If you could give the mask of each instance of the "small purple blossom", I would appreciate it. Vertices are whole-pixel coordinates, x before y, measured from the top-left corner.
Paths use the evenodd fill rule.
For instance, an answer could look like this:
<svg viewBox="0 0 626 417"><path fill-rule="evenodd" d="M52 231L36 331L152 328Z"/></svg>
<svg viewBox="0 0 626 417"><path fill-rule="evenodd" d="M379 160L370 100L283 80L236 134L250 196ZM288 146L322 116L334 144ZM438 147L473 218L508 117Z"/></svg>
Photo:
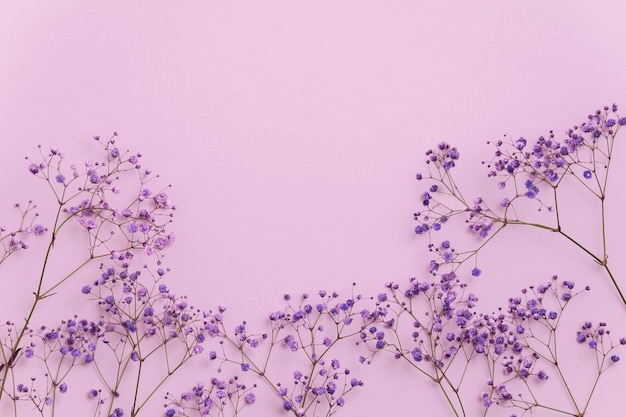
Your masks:
<svg viewBox="0 0 626 417"><path fill-rule="evenodd" d="M29 171L33 174L38 174L40 170L38 165L34 164L30 164L28 168Z"/></svg>
<svg viewBox="0 0 626 417"><path fill-rule="evenodd" d="M299 345L297 341L293 335L287 335L284 340L284 344L293 352L297 351L299 347Z"/></svg>

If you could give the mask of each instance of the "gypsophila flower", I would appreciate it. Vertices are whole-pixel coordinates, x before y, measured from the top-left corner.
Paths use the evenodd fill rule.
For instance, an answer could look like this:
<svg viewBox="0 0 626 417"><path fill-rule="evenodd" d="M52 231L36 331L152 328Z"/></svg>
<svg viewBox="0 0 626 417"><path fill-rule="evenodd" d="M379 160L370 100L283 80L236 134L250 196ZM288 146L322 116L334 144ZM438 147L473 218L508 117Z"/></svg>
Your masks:
<svg viewBox="0 0 626 417"><path fill-rule="evenodd" d="M494 236L521 224L565 237L603 269L626 306L626 300L609 265L605 216L609 166L618 148L615 135L626 122L615 105L604 107L561 135L552 131L534 140L524 138L496 140L494 158L485 163L500 195L493 199L466 192L455 178L460 152L445 141L426 152L426 170L415 175L421 187L416 193L415 234L428 237L429 258L423 267L424 277L412 278L405 283L387 282L382 290L366 296L325 291L284 294L279 308L253 317L259 321L230 323L224 306L211 311L192 306L192 299L175 292L164 256L177 237L168 229L175 209L168 190L145 164L141 153L122 149L115 133L109 140L93 137L105 153L78 163L69 163L65 154L54 146L27 160L25 172L46 182L59 212L55 218L39 217L34 204L16 207L20 214L16 227L0 227L0 264L11 254L40 245L30 245L29 238L45 240L42 268L25 321L0 323L0 399L10 403L2 408L21 415L25 406L41 415L62 414L67 395L79 394L93 400L88 414L116 417L145 415L148 405L186 364L207 365L219 375L177 394L166 393L162 416L242 415L242 409L257 403L257 385L247 385L237 376L223 378L230 371L261 382L271 395L263 399L296 416L330 416L349 403L349 392L365 385L346 364L353 360L376 367L379 356L387 356L428 382L438 385L454 415L469 415L473 403L481 402L487 415L499 407L525 415L538 411L581 416L586 414L598 379L620 361L619 351L626 343L626 338L615 338L606 323L595 318L596 311L587 311L588 319L572 329L563 317L580 293L590 290L555 276L542 284L525 288L488 313L479 311L479 298L472 290L473 277L492 275L478 263L478 255ZM569 232L574 227L563 215L562 183L579 188L602 208L599 225L601 248L589 247ZM73 316L51 325L34 324L33 320L46 317L45 308L53 308L57 293L72 285L81 300L92 303L96 313L90 320ZM559 353L579 344L580 361L594 365L592 394L569 391L571 370L564 372L567 356ZM457 221L481 242L467 249L468 239L449 239L433 235L453 228ZM99 378L87 391L68 389L79 366ZM72 242L86 242L84 253L77 249L65 272L47 270L49 264L64 268L67 260L54 257ZM536 393L547 386L565 389L566 406ZM486 387L474 387L465 374L485 370ZM393 364L385 362L379 377L397 374ZM540 212L527 217L528 206ZM574 373L583 379L583 366ZM26 375L33 368L39 375Z"/></svg>

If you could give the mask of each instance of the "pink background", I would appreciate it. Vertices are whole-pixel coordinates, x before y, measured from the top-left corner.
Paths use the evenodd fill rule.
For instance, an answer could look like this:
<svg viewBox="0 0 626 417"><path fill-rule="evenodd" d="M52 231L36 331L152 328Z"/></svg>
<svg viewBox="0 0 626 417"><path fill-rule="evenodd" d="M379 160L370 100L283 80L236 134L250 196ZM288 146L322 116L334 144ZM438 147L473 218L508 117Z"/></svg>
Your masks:
<svg viewBox="0 0 626 417"><path fill-rule="evenodd" d="M423 151L444 139L461 148L465 184L481 194L489 193L479 161L492 155L484 141L506 134L534 138L552 128L560 133L600 106L616 102L626 107L625 3L621 1L431 2L417 1L271 2L146 1L2 2L0 14L0 131L2 154L0 209L7 214L12 203L41 196L31 194L39 187L27 174L23 157L35 154L37 144L58 146L78 161L90 155L92 134L106 137L117 130L122 145L145 153L145 161L175 186L170 194L179 208L174 227L179 239L167 258L171 285L206 306L228 305L236 316L249 318L277 309L283 293L335 289L346 292L354 281L362 293L375 293L386 280L402 281L425 272L427 242L414 237L412 216L422 190L413 177L423 166ZM569 245L544 234L513 234L480 256L485 275L475 282L485 306L498 306L523 286L542 281L556 273L593 286L584 318L608 320L618 334L626 334L625 313L603 275ZM416 410L447 415L438 398L417 400L422 384L401 373L394 379L380 367L361 371L368 387L348 399L343 415L403 415ZM612 370L601 384L591 415L616 416L626 413L620 381L626 375L623 366ZM624 224L618 207L625 202L620 188L625 170L617 165L613 181L612 220L613 268L619 277L626 272L620 248ZM572 227L584 231L586 205L571 217ZM250 415L276 415L275 410L256 409ZM0 311L8 316L17 308L6 303ZM624 148L617 150L620 165Z"/></svg>

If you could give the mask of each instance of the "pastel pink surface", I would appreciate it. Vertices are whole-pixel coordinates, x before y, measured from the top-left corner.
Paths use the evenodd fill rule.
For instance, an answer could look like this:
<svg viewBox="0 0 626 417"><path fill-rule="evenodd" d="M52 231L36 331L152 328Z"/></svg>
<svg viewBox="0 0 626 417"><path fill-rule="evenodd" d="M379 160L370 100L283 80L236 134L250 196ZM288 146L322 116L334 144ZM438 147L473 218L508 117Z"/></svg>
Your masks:
<svg viewBox="0 0 626 417"><path fill-rule="evenodd" d="M415 182L415 173L423 168L424 151L444 139L461 149L463 181L479 195L492 192L480 162L492 155L486 141L506 134L534 138L552 129L560 133L598 107L615 102L626 107L626 61L622 55L626 30L620 19L626 9L622 1L501 3L351 2L300 3L144 2L54 2L5 3L0 19L0 130L4 147L0 203L3 215L15 201L40 200L44 188L29 178L23 156L36 154L36 145L57 145L77 161L90 157L92 134L107 137L116 130L124 147L142 151L148 164L173 186L171 194L179 209L173 227L179 238L167 257L171 286L208 308L223 303L239 318L259 319L280 306L282 294L336 289L348 293L354 281L361 293L376 293L386 281L400 281L426 274L427 241L414 236L412 214L418 207L422 186ZM585 312L595 321L605 318L618 334L626 333L622 309L609 283L592 262L561 241L530 232L508 237L481 255L484 275L474 282L481 300L494 309L521 288L559 274L593 286ZM444 401L430 394L421 397L416 375L399 372L393 378L381 367L363 370L366 388L348 399L343 415L399 415L416 412L447 416ZM593 415L624 416L626 404L618 394L625 370L616 367L601 383L593 403ZM625 202L620 190L625 171L617 162L613 179L609 237L618 278L626 272L619 250L624 223L617 208ZM8 316L31 293L25 288L22 296L4 298L1 313ZM572 227L584 230L586 206L571 215ZM0 282L5 295L15 291L5 276ZM276 415L277 409L256 410L251 415ZM163 410L157 399L152 410Z"/></svg>

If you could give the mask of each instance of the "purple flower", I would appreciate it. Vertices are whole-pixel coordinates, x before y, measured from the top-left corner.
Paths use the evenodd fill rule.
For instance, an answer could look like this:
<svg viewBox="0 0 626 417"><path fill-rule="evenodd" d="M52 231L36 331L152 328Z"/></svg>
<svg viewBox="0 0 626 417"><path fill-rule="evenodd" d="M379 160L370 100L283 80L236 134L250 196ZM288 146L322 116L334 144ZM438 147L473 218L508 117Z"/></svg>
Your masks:
<svg viewBox="0 0 626 417"><path fill-rule="evenodd" d="M411 351L413 359L417 362L421 362L423 358L423 356L421 350L417 347L416 347Z"/></svg>
<svg viewBox="0 0 626 417"><path fill-rule="evenodd" d="M39 166L35 164L30 164L28 168L29 171L33 174L38 174L39 172Z"/></svg>
<svg viewBox="0 0 626 417"><path fill-rule="evenodd" d="M167 194L163 192L162 192L154 196L154 201L157 206L161 208L165 207L169 207L170 205Z"/></svg>
<svg viewBox="0 0 626 417"><path fill-rule="evenodd" d="M363 384L364 383L356 378L352 378L350 382L351 387L362 386Z"/></svg>
<svg viewBox="0 0 626 417"><path fill-rule="evenodd" d="M45 232L47 230L43 225L39 224L38 224L34 226L33 231L36 236L42 236Z"/></svg>
<svg viewBox="0 0 626 417"><path fill-rule="evenodd" d="M89 170L88 173L89 177L89 181L93 184L98 184L101 182L101 178L97 173L95 170Z"/></svg>
<svg viewBox="0 0 626 417"><path fill-rule="evenodd" d="M539 188L535 185L534 185L532 180L528 179L525 183L525 188L527 189L526 196L526 197L531 198L531 199L536 197L539 192Z"/></svg>
<svg viewBox="0 0 626 417"><path fill-rule="evenodd" d="M335 383L333 381L329 381L326 388L326 392L331 395L332 395L335 393L336 389L337 388Z"/></svg>
<svg viewBox="0 0 626 417"><path fill-rule="evenodd" d="M298 343L293 335L288 335L284 340L285 345L292 351L294 352L298 350L299 346Z"/></svg>
<svg viewBox="0 0 626 417"><path fill-rule="evenodd" d="M482 393L481 397L482 397L483 402L483 406L486 408L490 407L492 404L492 402L487 393Z"/></svg>

